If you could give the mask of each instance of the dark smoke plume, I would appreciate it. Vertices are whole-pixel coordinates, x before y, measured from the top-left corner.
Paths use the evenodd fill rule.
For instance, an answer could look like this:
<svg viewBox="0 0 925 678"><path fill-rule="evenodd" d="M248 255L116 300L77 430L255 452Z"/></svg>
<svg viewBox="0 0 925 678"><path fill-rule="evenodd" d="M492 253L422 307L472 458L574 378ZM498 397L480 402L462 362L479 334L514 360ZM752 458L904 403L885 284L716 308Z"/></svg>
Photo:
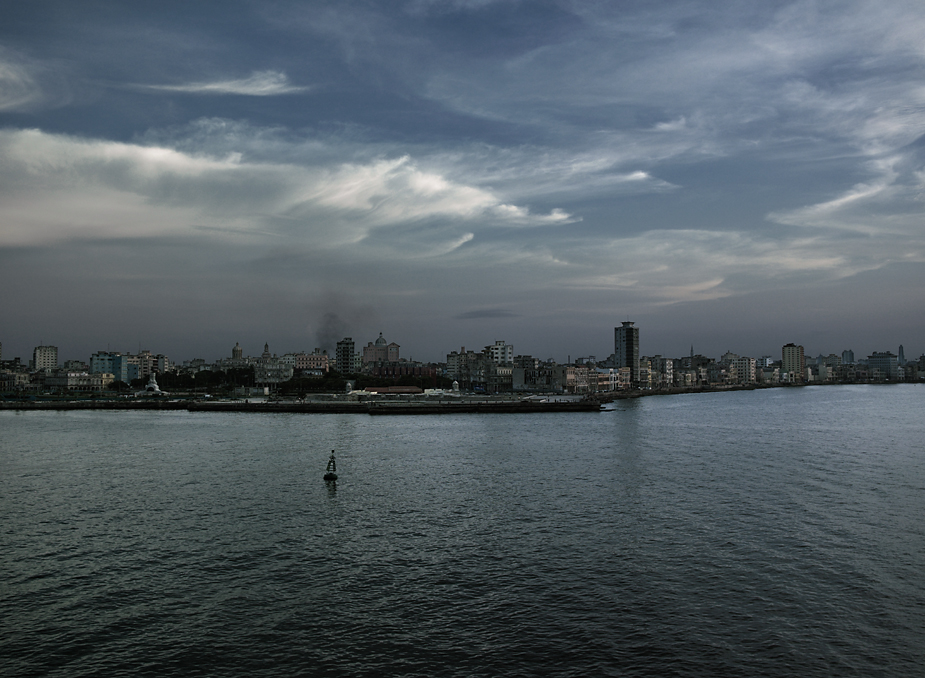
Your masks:
<svg viewBox="0 0 925 678"><path fill-rule="evenodd" d="M316 339L319 348L326 349L330 352L334 351L337 342L344 338L347 332L347 327L344 321L342 321L338 315L332 312L327 312L324 315L320 326L316 332Z"/></svg>

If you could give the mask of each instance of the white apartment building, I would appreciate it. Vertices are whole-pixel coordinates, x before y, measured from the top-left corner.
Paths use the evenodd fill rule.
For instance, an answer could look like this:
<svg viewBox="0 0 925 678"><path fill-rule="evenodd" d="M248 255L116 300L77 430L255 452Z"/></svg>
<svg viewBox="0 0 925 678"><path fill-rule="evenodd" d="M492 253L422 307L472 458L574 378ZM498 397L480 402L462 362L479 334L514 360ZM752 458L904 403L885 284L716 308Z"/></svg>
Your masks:
<svg viewBox="0 0 925 678"><path fill-rule="evenodd" d="M502 340L496 340L493 345L485 347L485 351L488 355L491 361L497 365L513 363L514 355L513 345L508 345Z"/></svg>
<svg viewBox="0 0 925 678"><path fill-rule="evenodd" d="M735 371L736 381L743 384L756 383L756 359L742 356L733 360L731 364Z"/></svg>
<svg viewBox="0 0 925 678"><path fill-rule="evenodd" d="M37 371L44 370L53 370L58 368L58 350L56 346L49 346L43 345L34 348L33 357L33 369Z"/></svg>

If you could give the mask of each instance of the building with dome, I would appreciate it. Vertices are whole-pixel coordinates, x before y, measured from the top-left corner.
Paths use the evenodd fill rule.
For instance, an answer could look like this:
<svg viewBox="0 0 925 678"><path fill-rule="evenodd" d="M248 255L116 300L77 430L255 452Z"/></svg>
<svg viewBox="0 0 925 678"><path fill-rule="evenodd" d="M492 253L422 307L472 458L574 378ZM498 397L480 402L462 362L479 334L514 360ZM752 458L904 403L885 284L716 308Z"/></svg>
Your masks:
<svg viewBox="0 0 925 678"><path fill-rule="evenodd" d="M277 384L287 381L292 378L294 372L293 365L282 360L270 352L268 344L265 344L264 350L254 366L254 377L255 383L259 386L271 387Z"/></svg>
<svg viewBox="0 0 925 678"><path fill-rule="evenodd" d="M369 342L367 346L363 348L363 355L362 360L364 367L371 364L390 363L399 361L399 352L400 346L394 342L388 343L381 332L375 342Z"/></svg>

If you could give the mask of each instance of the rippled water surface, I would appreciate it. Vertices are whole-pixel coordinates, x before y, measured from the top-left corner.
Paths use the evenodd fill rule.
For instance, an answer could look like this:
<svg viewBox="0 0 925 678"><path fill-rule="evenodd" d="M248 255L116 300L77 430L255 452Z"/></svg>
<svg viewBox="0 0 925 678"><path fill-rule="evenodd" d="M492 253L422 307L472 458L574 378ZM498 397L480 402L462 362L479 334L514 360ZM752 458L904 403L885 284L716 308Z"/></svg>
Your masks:
<svg viewBox="0 0 925 678"><path fill-rule="evenodd" d="M925 386L831 387L643 398L598 414L405 416L119 412L0 412L0 674L7 676L157 675L662 676L922 676L925 663ZM339 480L334 489L320 479L331 448L337 448Z"/></svg>

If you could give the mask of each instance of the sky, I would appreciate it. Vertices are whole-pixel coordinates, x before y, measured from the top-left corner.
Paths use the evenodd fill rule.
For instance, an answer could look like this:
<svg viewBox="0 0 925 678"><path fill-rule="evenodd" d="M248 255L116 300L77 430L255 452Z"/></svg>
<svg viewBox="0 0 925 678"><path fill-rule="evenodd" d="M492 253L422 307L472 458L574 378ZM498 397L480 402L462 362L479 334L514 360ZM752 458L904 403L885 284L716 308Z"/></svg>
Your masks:
<svg viewBox="0 0 925 678"><path fill-rule="evenodd" d="M401 357L430 361L504 340L519 354L564 360L612 354L615 325L635 321L644 355L774 355L789 341L803 345L808 355L905 349L907 359L925 352L925 9L920 0L705 1L481 0L139 2L0 0L0 334L4 359L30 356L36 344L58 345L60 359L88 359L93 351L148 349L177 361L228 356L237 341L248 355L329 348L346 335L362 347L382 334L401 345Z"/></svg>

